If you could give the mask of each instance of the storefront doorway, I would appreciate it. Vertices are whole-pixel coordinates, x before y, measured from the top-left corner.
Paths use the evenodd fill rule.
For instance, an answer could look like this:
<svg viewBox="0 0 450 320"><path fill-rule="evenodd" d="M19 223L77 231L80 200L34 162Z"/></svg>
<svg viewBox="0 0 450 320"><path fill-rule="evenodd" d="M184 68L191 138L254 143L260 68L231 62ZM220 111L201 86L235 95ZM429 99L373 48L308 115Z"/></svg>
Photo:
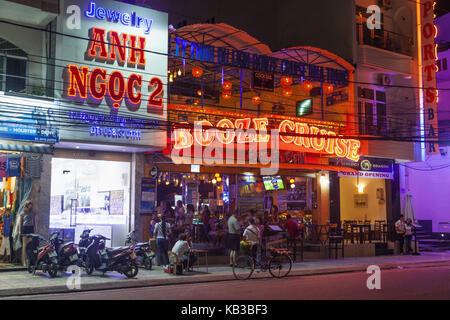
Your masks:
<svg viewBox="0 0 450 320"><path fill-rule="evenodd" d="M118 246L123 245L126 235L129 231L130 219L130 174L131 164L128 162L97 160L69 159L65 158L52 158L51 200L50 215L50 231L56 229L61 230L66 240L78 241L79 236L84 229L93 229L92 233L99 233L111 239L106 246Z"/></svg>

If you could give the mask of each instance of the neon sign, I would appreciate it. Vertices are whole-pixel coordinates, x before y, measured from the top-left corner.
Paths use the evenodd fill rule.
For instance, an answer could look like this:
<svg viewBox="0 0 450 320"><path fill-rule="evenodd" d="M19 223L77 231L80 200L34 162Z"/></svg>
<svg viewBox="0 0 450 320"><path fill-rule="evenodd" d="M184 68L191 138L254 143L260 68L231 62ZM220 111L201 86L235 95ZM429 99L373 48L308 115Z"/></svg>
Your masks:
<svg viewBox="0 0 450 320"><path fill-rule="evenodd" d="M116 70L108 74L107 69L97 68L90 69L89 67L70 64L66 69L65 78L66 88L64 92L66 97L78 100L95 106L100 104L104 98L113 110L118 110L124 100L129 111L137 111L140 107L143 95L141 91L144 81L141 75L134 73L125 78L121 72ZM105 29L93 27L89 32L90 42L86 51L86 60L94 60L105 63L117 63L122 66L126 63L128 67L136 67L144 69L146 65L145 50L146 38L134 35L112 31L106 32ZM148 81L149 95L146 112L163 115L163 97L164 92L163 83L160 78L154 77ZM109 42L109 49L105 46Z"/></svg>
<svg viewBox="0 0 450 320"><path fill-rule="evenodd" d="M195 144L205 147L212 145L214 141L227 145L234 143L239 144L262 143L266 143L270 141L270 136L267 132L269 124L268 118L252 118L236 119L234 122L226 118L219 121L215 126L216 128L227 129L225 130L208 130L214 127L210 121L206 120L196 121L193 130L179 128L174 130L174 149L183 149L190 148ZM360 140L341 138L333 131L290 120L283 120L278 127L279 132L284 134L293 133L300 135L298 136L280 135L280 140L287 145L293 145L306 152L334 155L340 158L346 158L353 161L358 161L360 157L359 152L361 145Z"/></svg>
<svg viewBox="0 0 450 320"><path fill-rule="evenodd" d="M124 13L106 8L100 7L92 0L89 4L89 8L85 12L85 16L89 18L95 18L99 20L105 20L115 23L120 23L125 26L130 26L138 28L143 28L144 34L149 34L152 24L153 20L148 18L138 16L136 12L128 13L124 12Z"/></svg>

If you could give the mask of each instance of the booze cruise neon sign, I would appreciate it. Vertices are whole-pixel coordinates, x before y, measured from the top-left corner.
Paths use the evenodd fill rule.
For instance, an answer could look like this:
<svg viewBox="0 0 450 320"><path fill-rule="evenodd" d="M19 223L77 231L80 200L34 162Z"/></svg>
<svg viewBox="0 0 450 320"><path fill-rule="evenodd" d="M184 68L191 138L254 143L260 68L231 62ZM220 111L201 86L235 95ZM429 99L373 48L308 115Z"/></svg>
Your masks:
<svg viewBox="0 0 450 320"><path fill-rule="evenodd" d="M238 144L263 143L268 143L271 137L267 132L269 124L268 118L249 118L232 120L224 118L217 123L214 127L226 130L214 130L213 124L207 120L196 121L193 130L181 128L175 129L173 133L174 141L174 149L178 150L191 148L195 144L204 147L211 146L215 141L223 145ZM360 157L360 150L361 144L359 140L342 138L332 131L302 123L289 120L283 120L277 128L280 133L294 133L298 136L280 135L280 140L287 145L294 145L303 151L307 152L334 155L340 158L346 158L353 161L358 161Z"/></svg>

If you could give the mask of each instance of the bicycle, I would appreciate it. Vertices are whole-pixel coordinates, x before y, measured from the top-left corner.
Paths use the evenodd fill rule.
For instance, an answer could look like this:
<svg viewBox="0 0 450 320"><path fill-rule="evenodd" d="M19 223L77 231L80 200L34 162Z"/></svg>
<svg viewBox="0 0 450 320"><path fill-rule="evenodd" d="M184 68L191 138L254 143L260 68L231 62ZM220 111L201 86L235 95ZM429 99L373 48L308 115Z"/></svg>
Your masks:
<svg viewBox="0 0 450 320"><path fill-rule="evenodd" d="M255 266L260 268L260 272L265 272L268 270L272 277L277 278L283 278L287 276L290 272L292 267L293 261L289 254L290 252L286 249L281 249L271 248L269 257L265 256L261 258L262 262L255 262L254 258L251 254L241 255L235 259L236 261L232 268L234 276L238 280L245 280L249 279L255 270Z"/></svg>

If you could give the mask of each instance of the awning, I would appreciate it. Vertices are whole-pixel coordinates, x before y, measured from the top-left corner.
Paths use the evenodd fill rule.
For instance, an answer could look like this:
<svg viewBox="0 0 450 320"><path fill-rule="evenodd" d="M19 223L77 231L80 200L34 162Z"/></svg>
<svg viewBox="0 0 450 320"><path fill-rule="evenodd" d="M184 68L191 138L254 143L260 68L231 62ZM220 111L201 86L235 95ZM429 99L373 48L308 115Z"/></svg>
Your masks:
<svg viewBox="0 0 450 320"><path fill-rule="evenodd" d="M3 149L3 151L9 151L25 153L25 154L30 153L37 154L35 153L42 154L52 154L54 149L52 145L40 144L30 144L18 143L20 144L14 143L0 143L0 153ZM0 155L3 158L8 157L8 155ZM13 156L18 156L17 153ZM19 155L19 156L23 156L24 155Z"/></svg>

